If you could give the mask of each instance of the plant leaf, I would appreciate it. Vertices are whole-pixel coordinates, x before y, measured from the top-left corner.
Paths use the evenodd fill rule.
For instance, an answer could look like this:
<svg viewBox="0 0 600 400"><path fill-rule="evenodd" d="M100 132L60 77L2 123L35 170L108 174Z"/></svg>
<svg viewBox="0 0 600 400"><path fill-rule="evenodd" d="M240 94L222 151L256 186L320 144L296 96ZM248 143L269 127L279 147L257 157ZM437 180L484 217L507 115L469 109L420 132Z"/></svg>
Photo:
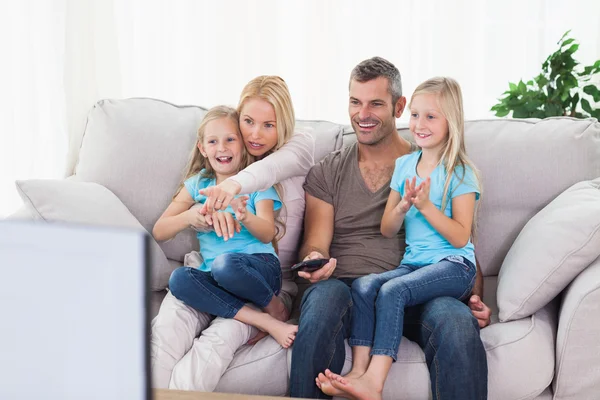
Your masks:
<svg viewBox="0 0 600 400"><path fill-rule="evenodd" d="M583 110L591 114L593 111L593 110L588 100L586 99L581 99L581 105Z"/></svg>
<svg viewBox="0 0 600 400"><path fill-rule="evenodd" d="M588 85L583 88L583 92L593 97L594 101L596 102L600 102L600 91L596 85Z"/></svg>

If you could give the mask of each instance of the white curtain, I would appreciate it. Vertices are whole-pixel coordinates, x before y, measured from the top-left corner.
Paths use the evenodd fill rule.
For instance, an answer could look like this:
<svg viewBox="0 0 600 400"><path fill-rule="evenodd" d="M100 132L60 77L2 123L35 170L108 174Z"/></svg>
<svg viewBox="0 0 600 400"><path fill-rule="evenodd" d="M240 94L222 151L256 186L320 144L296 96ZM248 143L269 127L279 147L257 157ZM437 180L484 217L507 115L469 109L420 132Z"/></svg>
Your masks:
<svg viewBox="0 0 600 400"><path fill-rule="evenodd" d="M556 42L568 28L581 44L575 58L587 65L600 58L600 2L596 0L506 0L502 2L471 0L403 0L301 0L0 0L0 86L3 95L0 101L0 217L13 211L21 204L14 188L14 179L62 177L71 173L88 109L100 98L153 97L179 104L196 104L209 107L218 104L235 105L244 83L261 73L282 75L290 87L298 119L325 119L347 124L347 88L350 69L362 60L378 54L390 60L401 70L406 96L422 81L434 75L453 75L462 85L467 119L493 117L489 109L512 82L539 74L542 61L556 49Z"/></svg>

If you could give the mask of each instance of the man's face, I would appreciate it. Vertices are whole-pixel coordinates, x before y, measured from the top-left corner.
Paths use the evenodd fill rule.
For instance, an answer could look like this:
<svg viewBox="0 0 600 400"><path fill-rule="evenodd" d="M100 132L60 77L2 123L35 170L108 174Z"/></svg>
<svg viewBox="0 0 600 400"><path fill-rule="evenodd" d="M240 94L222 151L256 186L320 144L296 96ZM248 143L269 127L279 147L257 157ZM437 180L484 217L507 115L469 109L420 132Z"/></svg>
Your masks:
<svg viewBox="0 0 600 400"><path fill-rule="evenodd" d="M392 104L392 96L388 91L388 79L385 77L380 77L366 82L359 82L355 80L351 80L350 84L349 103L349 115L359 143L367 145L374 145L378 143L383 139L396 132L395 127L395 122L396 118L400 117L404 108L406 101L405 97L401 97L396 104Z"/></svg>

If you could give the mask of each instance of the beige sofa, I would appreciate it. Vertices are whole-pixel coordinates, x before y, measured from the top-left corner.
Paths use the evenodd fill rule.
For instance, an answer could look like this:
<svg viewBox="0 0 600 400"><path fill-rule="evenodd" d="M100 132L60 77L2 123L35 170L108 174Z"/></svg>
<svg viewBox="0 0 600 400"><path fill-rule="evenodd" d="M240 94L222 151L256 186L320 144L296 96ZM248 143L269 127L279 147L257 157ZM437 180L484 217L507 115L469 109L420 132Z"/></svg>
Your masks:
<svg viewBox="0 0 600 400"><path fill-rule="evenodd" d="M489 372L489 399L600 399L600 246L596 246L598 233L588 226L590 240L573 250L559 248L581 232L582 223L563 221L557 234L552 213L564 213L559 203L549 217L532 218L574 183L600 178L600 124L594 120L554 118L540 121L500 119L469 121L466 126L466 149L482 173L484 189L479 216L479 232L476 252L485 276L485 302L494 309L492 325L480 331L487 353ZM193 106L179 106L153 99L101 100L90 111L72 176L63 181L38 181L20 182L18 188L27 205L13 218L31 218L43 220L65 220L125 226L143 226L148 232L169 202L178 183L205 108ZM220 381L217 391L273 395L286 395L288 388L290 351L283 350L269 337L252 347L248 345L238 351L232 364ZM393 366L384 391L385 399L426 399L431 397L429 376L423 352L416 344L403 338L397 362ZM198 246L194 232L190 230L168 242L152 245L152 315L156 315L171 270L181 265L185 254ZM298 128L310 132L316 140L316 162L330 152L356 140L351 128L325 121L298 121ZM548 228L557 243L545 239L535 244L540 226ZM593 183L583 183L592 195L590 224L596 220ZM521 231L531 219L533 227L515 242ZM347 346L345 372L351 366L350 353ZM499 322L499 305L506 318L512 321ZM586 204L575 202L574 215ZM535 252L551 257L540 261ZM400 134L409 136L406 128L400 128Z"/></svg>

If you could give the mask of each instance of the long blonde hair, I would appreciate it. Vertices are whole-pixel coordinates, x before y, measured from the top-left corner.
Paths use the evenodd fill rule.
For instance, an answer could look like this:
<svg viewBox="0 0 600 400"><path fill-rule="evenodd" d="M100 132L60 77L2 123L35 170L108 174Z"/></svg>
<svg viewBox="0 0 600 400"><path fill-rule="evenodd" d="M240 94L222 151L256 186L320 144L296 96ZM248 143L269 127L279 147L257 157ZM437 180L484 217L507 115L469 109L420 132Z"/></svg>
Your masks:
<svg viewBox="0 0 600 400"><path fill-rule="evenodd" d="M479 172L467 155L464 142L464 115L461 89L458 83L455 79L448 77L434 77L420 84L415 90L411 98L411 104L415 97L421 94L436 94L443 115L446 119L448 124L448 137L441 151L439 162L443 164L447 173L446 182L445 180L442 201L442 212L446 208L448 201L451 197L451 193L448 193L451 181L456 169L460 167L462 169L461 184L464 180L466 172L466 167L470 167L475 175L476 183L481 196L482 190L481 181ZM475 209L472 227L472 235L474 241L475 239L478 205L477 201Z"/></svg>
<svg viewBox="0 0 600 400"><path fill-rule="evenodd" d="M290 93L287 85L281 77L270 75L263 75L255 78L248 82L241 93L237 109L238 114L241 115L243 107L247 101L257 98L265 101L273 107L276 119L277 138L277 142L274 148L265 153L263 157L268 155L277 150L290 140L294 132L295 126L295 115ZM285 205L283 201L284 191L281 183L277 183L273 186L280 198L282 206L276 220L277 231L276 238L273 243L277 250L276 240L280 240L285 234L285 219L281 217L282 211L285 215Z"/></svg>
<svg viewBox="0 0 600 400"><path fill-rule="evenodd" d="M246 84L240 96L237 110L240 115L243 107L248 100L256 98L263 100L270 104L273 108L275 112L277 128L277 142L274 148L265 154L265 156L277 150L290 140L293 134L295 127L295 115L290 93L287 85L281 77L277 76L265 76L256 77Z"/></svg>
<svg viewBox="0 0 600 400"><path fill-rule="evenodd" d="M202 178L216 178L215 172L207 158L203 156L198 147L198 144L202 144L204 140L207 126L210 122L224 118L230 119L236 125L237 133L241 141L241 133L239 129L239 116L236 110L231 107L225 106L216 106L207 111L197 131L197 135L194 147L190 154L188 163L186 167L184 176L173 198L177 196L183 187L186 180L191 177L202 172ZM247 152L246 148L242 144L241 155L241 159L238 171L244 169L254 161L254 157Z"/></svg>

